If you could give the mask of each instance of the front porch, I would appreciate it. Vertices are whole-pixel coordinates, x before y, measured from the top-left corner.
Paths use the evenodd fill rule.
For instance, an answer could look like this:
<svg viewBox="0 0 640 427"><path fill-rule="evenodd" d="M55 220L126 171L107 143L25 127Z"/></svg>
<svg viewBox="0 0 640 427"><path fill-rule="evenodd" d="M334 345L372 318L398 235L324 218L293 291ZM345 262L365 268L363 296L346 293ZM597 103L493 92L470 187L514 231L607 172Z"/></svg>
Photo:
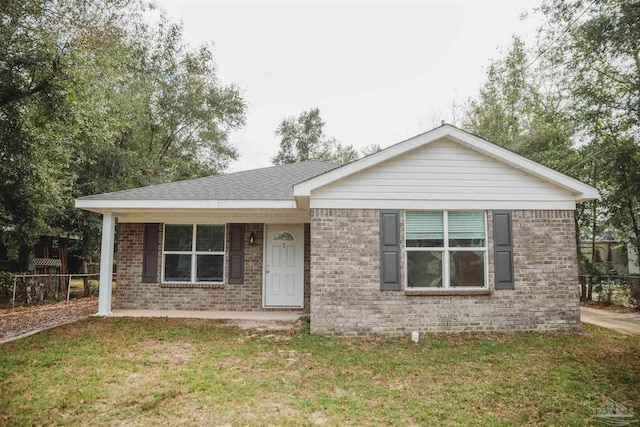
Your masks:
<svg viewBox="0 0 640 427"><path fill-rule="evenodd" d="M309 312L310 231L308 222L303 222L306 218L297 213L298 223L288 223L288 217L282 213L277 220L262 212L254 212L253 222L234 222L228 212L217 211L194 219L202 224L186 224L180 219L156 216L148 219L154 221L164 220L168 222L118 222L116 234L113 215L104 215L103 228L103 266L111 266L113 258L109 259L117 235L118 281L112 307L111 292L109 278L101 279L99 315L122 315L138 317L171 317L250 320L256 318L251 314L236 314L253 312L260 313L286 312L293 313L296 320L302 312ZM203 259L213 259L209 252L196 249L203 242L200 231L218 228L220 239L214 242L218 264L204 271L199 263ZM187 241L187 246L193 246L193 252L183 251L176 255L171 250L176 233L167 235L168 230L188 228L190 232L178 242ZM179 270L171 266L172 257L186 262L189 277L175 279ZM210 273L212 278L205 281L199 280L202 272ZM103 268L101 272L105 276L110 273L109 268ZM285 220L288 224L273 224Z"/></svg>
<svg viewBox="0 0 640 427"><path fill-rule="evenodd" d="M76 207L101 214L103 218L101 257L99 315L111 315L112 309L143 310L218 310L231 311L310 310L310 199L308 195L294 197L293 190L295 185L334 169L340 165L317 160L303 162L162 184L84 197L76 200ZM117 261L118 281L112 308L112 271L117 223Z"/></svg>

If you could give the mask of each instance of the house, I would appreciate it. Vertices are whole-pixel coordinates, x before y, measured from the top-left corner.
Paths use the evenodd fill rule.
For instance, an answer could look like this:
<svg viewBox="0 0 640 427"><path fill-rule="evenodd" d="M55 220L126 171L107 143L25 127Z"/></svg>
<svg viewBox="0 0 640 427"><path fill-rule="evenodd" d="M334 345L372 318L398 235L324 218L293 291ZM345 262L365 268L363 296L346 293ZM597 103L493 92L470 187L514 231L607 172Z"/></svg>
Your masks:
<svg viewBox="0 0 640 427"><path fill-rule="evenodd" d="M611 270L615 270L619 274L628 275L629 271L629 266L633 260L629 260L627 247L616 238L611 230L606 230L596 237L594 242L591 235L583 235L581 238L581 253L588 259L593 261L604 272Z"/></svg>
<svg viewBox="0 0 640 427"><path fill-rule="evenodd" d="M426 332L511 330L576 330L580 328L578 271L574 214L576 204L599 197L596 189L450 125L444 125L342 167L317 160L215 176L86 197L76 200L76 207L103 214L103 224L99 314L111 314L111 275L116 219L118 223L118 284L115 295L116 308L199 310L297 310L310 312L312 334L337 335L403 334L414 330Z"/></svg>

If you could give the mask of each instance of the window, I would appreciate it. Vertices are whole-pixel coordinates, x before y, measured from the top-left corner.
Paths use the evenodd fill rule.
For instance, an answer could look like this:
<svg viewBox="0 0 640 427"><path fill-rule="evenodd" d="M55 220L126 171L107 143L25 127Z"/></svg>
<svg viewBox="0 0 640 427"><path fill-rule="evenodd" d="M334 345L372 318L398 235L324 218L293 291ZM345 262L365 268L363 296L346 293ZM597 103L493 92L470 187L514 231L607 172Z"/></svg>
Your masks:
<svg viewBox="0 0 640 427"><path fill-rule="evenodd" d="M166 224L164 232L163 257L163 282L199 282L220 283L224 281L225 225L176 225Z"/></svg>
<svg viewBox="0 0 640 427"><path fill-rule="evenodd" d="M407 288L486 288L487 256L486 219L484 211L456 211L446 212L408 211L405 215L405 227L407 271Z"/></svg>
<svg viewBox="0 0 640 427"><path fill-rule="evenodd" d="M294 238L292 234L286 231L282 231L277 233L273 239L273 240L278 241L294 241Z"/></svg>

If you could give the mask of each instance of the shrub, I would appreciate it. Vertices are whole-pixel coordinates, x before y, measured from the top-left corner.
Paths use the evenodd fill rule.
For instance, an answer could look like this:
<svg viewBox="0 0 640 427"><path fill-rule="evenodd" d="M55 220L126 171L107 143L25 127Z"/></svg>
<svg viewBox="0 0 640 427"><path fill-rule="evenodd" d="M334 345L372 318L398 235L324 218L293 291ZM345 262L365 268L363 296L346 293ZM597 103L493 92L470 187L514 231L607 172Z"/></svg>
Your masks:
<svg viewBox="0 0 640 427"><path fill-rule="evenodd" d="M13 281L13 273L6 271L0 271L0 298L11 298L12 296L14 282Z"/></svg>

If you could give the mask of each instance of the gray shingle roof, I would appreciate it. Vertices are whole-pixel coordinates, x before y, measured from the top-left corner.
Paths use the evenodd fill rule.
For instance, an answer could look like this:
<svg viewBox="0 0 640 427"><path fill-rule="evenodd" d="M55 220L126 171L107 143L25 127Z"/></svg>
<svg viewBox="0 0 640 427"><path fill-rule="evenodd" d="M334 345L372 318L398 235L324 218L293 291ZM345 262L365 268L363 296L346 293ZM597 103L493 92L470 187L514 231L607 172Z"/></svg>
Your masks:
<svg viewBox="0 0 640 427"><path fill-rule="evenodd" d="M294 185L339 167L340 165L318 160L312 160L303 162L276 166L227 174L187 180L132 189L83 197L79 200L292 200Z"/></svg>

